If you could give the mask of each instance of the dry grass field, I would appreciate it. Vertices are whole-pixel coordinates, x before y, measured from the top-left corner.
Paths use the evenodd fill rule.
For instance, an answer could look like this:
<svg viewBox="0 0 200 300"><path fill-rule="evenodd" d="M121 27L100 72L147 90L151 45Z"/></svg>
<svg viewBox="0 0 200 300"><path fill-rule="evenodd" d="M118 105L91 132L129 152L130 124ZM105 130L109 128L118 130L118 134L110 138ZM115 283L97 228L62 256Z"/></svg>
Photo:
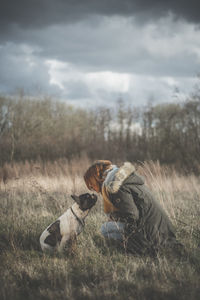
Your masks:
<svg viewBox="0 0 200 300"><path fill-rule="evenodd" d="M82 176L90 162L86 159L79 161L75 161L69 164L65 161L60 161L46 165L29 163L8 165L1 170L0 201L0 299L53 299L142 299L153 300L168 299L172 300L183 299L199 299L200 291L200 180L193 175L183 176L166 167L162 167L157 163L145 163L138 168L138 173L146 178L146 183L156 195L158 200L164 207L176 228L178 238L185 246L190 256L180 259L166 252L155 259L148 257L141 258L130 255L126 255L115 247L107 245L100 233L101 224L106 220L102 207L102 201L100 195L97 203L86 220L85 229L79 237L76 253L72 256L62 255L48 255L41 252L39 242L39 237L44 228L66 210L73 202L70 196L73 193L82 193L87 192Z"/></svg>

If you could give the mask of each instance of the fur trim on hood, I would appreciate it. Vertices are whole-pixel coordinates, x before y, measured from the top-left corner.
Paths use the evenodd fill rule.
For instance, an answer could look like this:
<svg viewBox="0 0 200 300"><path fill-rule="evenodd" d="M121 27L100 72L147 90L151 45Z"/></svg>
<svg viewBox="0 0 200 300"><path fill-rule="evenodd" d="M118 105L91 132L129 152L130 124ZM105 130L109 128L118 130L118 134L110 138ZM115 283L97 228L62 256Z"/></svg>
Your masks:
<svg viewBox="0 0 200 300"><path fill-rule="evenodd" d="M113 194L113 193L117 193L120 188L125 180L136 170L134 166L129 162L125 162L119 169L117 168L112 169L108 174L104 182L104 187L106 188L107 192ZM143 184L145 182L143 182L139 184Z"/></svg>

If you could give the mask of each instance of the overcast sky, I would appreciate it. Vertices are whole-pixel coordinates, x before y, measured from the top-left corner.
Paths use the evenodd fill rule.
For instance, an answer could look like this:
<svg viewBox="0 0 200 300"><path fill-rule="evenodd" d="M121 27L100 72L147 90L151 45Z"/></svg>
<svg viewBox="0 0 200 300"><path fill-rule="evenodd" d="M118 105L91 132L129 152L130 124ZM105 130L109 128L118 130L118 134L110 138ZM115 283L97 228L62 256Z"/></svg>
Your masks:
<svg viewBox="0 0 200 300"><path fill-rule="evenodd" d="M178 99L183 99L191 92L200 71L200 0L145 0L20 0L16 1L6 0L1 0L0 5L0 93L12 93L18 88L24 88L29 94L36 93L48 94L80 106L112 105L120 98L127 102L136 105L145 104L148 100L155 103L173 101L178 98L175 92L179 90Z"/></svg>

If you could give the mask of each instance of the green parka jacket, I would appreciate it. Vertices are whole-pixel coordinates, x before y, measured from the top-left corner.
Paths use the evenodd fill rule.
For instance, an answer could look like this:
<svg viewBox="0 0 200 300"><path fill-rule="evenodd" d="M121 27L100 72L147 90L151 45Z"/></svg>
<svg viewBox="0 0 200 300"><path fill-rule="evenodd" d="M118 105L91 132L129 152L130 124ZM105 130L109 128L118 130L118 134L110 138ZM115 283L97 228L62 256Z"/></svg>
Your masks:
<svg viewBox="0 0 200 300"><path fill-rule="evenodd" d="M119 210L110 214L111 219L115 221L120 221L125 223L125 239L127 243L127 249L133 253L142 254L158 251L160 247L176 243L176 239L173 226L167 215L150 191L144 184L144 180L135 173L135 167L130 163L126 162L121 168L113 168L107 175L104 182L103 187L106 191L110 201L110 202Z"/></svg>

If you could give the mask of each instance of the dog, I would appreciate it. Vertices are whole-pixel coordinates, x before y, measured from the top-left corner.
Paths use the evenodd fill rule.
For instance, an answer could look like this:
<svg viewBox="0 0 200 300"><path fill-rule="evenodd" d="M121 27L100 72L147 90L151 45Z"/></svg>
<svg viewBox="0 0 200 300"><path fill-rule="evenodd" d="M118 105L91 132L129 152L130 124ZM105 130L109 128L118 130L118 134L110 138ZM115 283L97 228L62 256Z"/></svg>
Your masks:
<svg viewBox="0 0 200 300"><path fill-rule="evenodd" d="M49 252L51 253L57 251L61 253L68 248L73 248L74 241L75 241L77 236L81 233L85 225L84 221L88 214L90 210L95 204L97 200L97 196L94 194L85 193L78 196L72 194L71 196L75 202L70 208L54 222L49 225L43 232L40 237L40 243L41 247L44 252Z"/></svg>

